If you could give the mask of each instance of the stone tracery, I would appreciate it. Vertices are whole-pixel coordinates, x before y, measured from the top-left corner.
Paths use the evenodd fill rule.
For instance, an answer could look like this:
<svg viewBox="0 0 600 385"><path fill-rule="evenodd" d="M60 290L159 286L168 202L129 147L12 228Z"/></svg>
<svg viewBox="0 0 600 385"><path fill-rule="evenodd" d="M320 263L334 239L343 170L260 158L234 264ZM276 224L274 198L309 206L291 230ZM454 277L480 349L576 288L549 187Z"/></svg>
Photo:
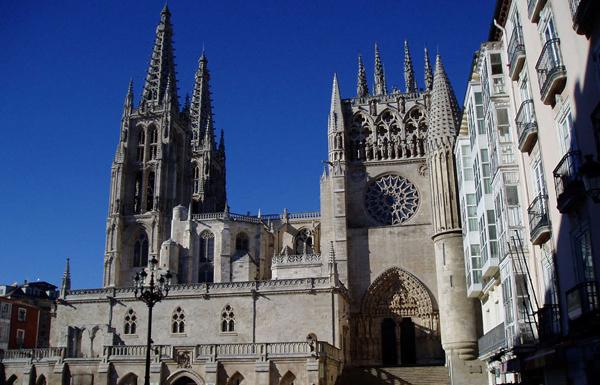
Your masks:
<svg viewBox="0 0 600 385"><path fill-rule="evenodd" d="M371 217L383 225L395 225L403 223L413 216L419 204L419 196L415 186L407 179L397 175L390 174L378 178L367 187L367 191L365 199L366 208Z"/></svg>

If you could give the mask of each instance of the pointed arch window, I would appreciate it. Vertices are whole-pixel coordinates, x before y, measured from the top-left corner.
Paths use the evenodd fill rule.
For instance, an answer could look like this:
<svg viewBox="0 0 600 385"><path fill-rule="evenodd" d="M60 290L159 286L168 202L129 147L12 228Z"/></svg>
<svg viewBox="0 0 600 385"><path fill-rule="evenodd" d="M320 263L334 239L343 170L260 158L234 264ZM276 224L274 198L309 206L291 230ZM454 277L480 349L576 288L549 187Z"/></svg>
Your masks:
<svg viewBox="0 0 600 385"><path fill-rule="evenodd" d="M136 158L138 162L143 162L144 160L145 135L144 128L139 126L139 130L137 148Z"/></svg>
<svg viewBox="0 0 600 385"><path fill-rule="evenodd" d="M193 178L194 176L193 183L193 192L197 194L200 190L200 168L197 164L194 168L194 173Z"/></svg>
<svg viewBox="0 0 600 385"><path fill-rule="evenodd" d="M233 309L230 305L227 305L223 308L221 316L221 332L227 333L228 332L234 332L235 330L235 317Z"/></svg>
<svg viewBox="0 0 600 385"><path fill-rule="evenodd" d="M152 211L153 209L157 209L154 204L154 200L155 196L154 192L155 188L155 173L151 171L148 175L147 187L146 202L146 211Z"/></svg>
<svg viewBox="0 0 600 385"><path fill-rule="evenodd" d="M155 159L157 158L158 146L158 130L153 126L152 126L149 131L150 143L151 159Z"/></svg>
<svg viewBox="0 0 600 385"><path fill-rule="evenodd" d="M296 237L295 242L295 254L313 254L314 250L313 249L313 241L314 243L312 232L308 229L304 228L299 231Z"/></svg>
<svg viewBox="0 0 600 385"><path fill-rule="evenodd" d="M137 171L135 181L134 202L134 213L140 213L142 204L141 202L142 200L142 173Z"/></svg>
<svg viewBox="0 0 600 385"><path fill-rule="evenodd" d="M214 278L214 234L209 231L204 231L200 234L199 245L199 252L198 259L199 263L198 278L198 282L202 283L205 282L213 282Z"/></svg>
<svg viewBox="0 0 600 385"><path fill-rule="evenodd" d="M133 267L143 267L147 266L148 262L148 239L145 233L143 231L137 240L134 245L134 250Z"/></svg>
<svg viewBox="0 0 600 385"><path fill-rule="evenodd" d="M137 334L136 333L137 323L137 317L135 311L132 309L128 309L124 319L124 334L129 335Z"/></svg>
<svg viewBox="0 0 600 385"><path fill-rule="evenodd" d="M240 254L243 253L247 253L249 250L249 239L246 233L242 232L241 232L237 234L236 239L236 253Z"/></svg>
<svg viewBox="0 0 600 385"><path fill-rule="evenodd" d="M173 313L172 318L172 333L179 334L181 334L185 332L185 314L182 308L181 307L177 307Z"/></svg>

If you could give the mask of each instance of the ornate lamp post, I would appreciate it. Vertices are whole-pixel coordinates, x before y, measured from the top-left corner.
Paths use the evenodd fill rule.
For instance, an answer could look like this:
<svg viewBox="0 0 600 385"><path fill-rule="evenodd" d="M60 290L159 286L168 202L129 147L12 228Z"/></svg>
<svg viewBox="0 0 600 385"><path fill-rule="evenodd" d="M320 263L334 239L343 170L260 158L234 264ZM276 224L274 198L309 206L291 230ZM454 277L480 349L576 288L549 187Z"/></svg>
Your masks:
<svg viewBox="0 0 600 385"><path fill-rule="evenodd" d="M168 269L165 274L159 274L157 268L158 260L154 257L150 261L149 272L150 276L148 281L148 274L145 269L135 274L134 285L135 289L134 294L136 299L143 301L148 307L148 321L147 340L145 364L145 374L144 385L150 385L149 376L150 378L150 361L152 318L152 312L154 305L167 296L170 288L172 276Z"/></svg>

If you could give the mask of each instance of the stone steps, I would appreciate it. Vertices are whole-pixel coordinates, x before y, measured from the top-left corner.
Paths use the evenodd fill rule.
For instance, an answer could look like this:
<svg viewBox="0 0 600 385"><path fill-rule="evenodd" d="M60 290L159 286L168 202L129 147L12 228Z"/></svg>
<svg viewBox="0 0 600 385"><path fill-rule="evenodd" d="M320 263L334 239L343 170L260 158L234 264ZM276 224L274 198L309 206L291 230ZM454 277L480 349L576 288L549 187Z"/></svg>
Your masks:
<svg viewBox="0 0 600 385"><path fill-rule="evenodd" d="M335 385L450 385L448 370L445 366L412 366L408 367L368 367L346 368L338 379Z"/></svg>

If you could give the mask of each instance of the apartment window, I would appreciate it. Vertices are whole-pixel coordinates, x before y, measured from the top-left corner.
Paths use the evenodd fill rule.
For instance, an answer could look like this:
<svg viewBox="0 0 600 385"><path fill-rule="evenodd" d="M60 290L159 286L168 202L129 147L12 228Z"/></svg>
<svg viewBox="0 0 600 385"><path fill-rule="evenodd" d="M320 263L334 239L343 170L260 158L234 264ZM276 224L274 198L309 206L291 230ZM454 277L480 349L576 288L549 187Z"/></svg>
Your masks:
<svg viewBox="0 0 600 385"><path fill-rule="evenodd" d="M16 343L18 348L22 348L24 347L25 335L25 330L21 329L17 329L16 336Z"/></svg>
<svg viewBox="0 0 600 385"><path fill-rule="evenodd" d="M476 176L474 179L475 184L476 196L476 201L479 203L482 197L482 184L480 172L479 162L479 158L477 157L476 157L473 164L474 175Z"/></svg>
<svg viewBox="0 0 600 385"><path fill-rule="evenodd" d="M513 324L514 319L513 306L512 289L511 284L511 279L509 275L501 284L505 311L505 321L507 325Z"/></svg>
<svg viewBox="0 0 600 385"><path fill-rule="evenodd" d="M518 186L509 185L505 186L507 206L518 206L519 204L518 190Z"/></svg>
<svg viewBox="0 0 600 385"><path fill-rule="evenodd" d="M27 312L25 308L18 308L18 321L24 322L25 320L26 322L26 314Z"/></svg>
<svg viewBox="0 0 600 385"><path fill-rule="evenodd" d="M475 102L475 107L478 132L479 135L485 134L484 114L483 107L483 102L482 93L480 92L475 92L474 96Z"/></svg>
<svg viewBox="0 0 600 385"><path fill-rule="evenodd" d="M573 138L572 134L573 130L573 121L572 114L569 108L561 117L558 122L558 137L562 152L562 154L565 154L571 150L571 149L576 147Z"/></svg>
<svg viewBox="0 0 600 385"><path fill-rule="evenodd" d="M467 213L468 227L469 231L478 231L477 214L477 202L475 194L466 194L467 209Z"/></svg>
<svg viewBox="0 0 600 385"><path fill-rule="evenodd" d="M503 69L502 66L501 55L498 53L492 53L490 56L491 75L498 75L502 74Z"/></svg>
<svg viewBox="0 0 600 385"><path fill-rule="evenodd" d="M8 319L9 318L9 314L10 306L8 303L2 303L4 304L0 304L0 318L4 319Z"/></svg>
<svg viewBox="0 0 600 385"><path fill-rule="evenodd" d="M466 145L462 145L461 148L461 160L463 168L463 176L465 181L472 181L474 177L473 174L473 169L471 165L470 158L470 146Z"/></svg>
<svg viewBox="0 0 600 385"><path fill-rule="evenodd" d="M543 171L542 163L540 158L538 153L538 155L533 162L531 167L532 169L532 174L534 178L534 188L535 196L544 195L546 194L546 186Z"/></svg>
<svg viewBox="0 0 600 385"><path fill-rule="evenodd" d="M481 283L481 278L482 274L481 269L482 268L480 252L480 244L471 244L470 247L471 262L471 266L473 273L473 283Z"/></svg>
<svg viewBox="0 0 600 385"><path fill-rule="evenodd" d="M496 221L495 214L494 210L487 210L486 214L487 220L488 236L490 248L490 256L493 258L498 258L498 247L497 240Z"/></svg>
<svg viewBox="0 0 600 385"><path fill-rule="evenodd" d="M589 225L587 221L581 221L578 225L572 232L571 236L574 252L577 262L576 269L581 281L593 281L595 278L592 249L591 235Z"/></svg>
<svg viewBox="0 0 600 385"><path fill-rule="evenodd" d="M484 189L485 194L489 194L492 192L491 175L491 169L489 155L489 151L486 149L481 149L480 151L482 172Z"/></svg>
<svg viewBox="0 0 600 385"><path fill-rule="evenodd" d="M510 142L510 126L508 113L508 109L504 108L498 108L497 111L497 122L498 132L500 137L500 141L505 142Z"/></svg>

